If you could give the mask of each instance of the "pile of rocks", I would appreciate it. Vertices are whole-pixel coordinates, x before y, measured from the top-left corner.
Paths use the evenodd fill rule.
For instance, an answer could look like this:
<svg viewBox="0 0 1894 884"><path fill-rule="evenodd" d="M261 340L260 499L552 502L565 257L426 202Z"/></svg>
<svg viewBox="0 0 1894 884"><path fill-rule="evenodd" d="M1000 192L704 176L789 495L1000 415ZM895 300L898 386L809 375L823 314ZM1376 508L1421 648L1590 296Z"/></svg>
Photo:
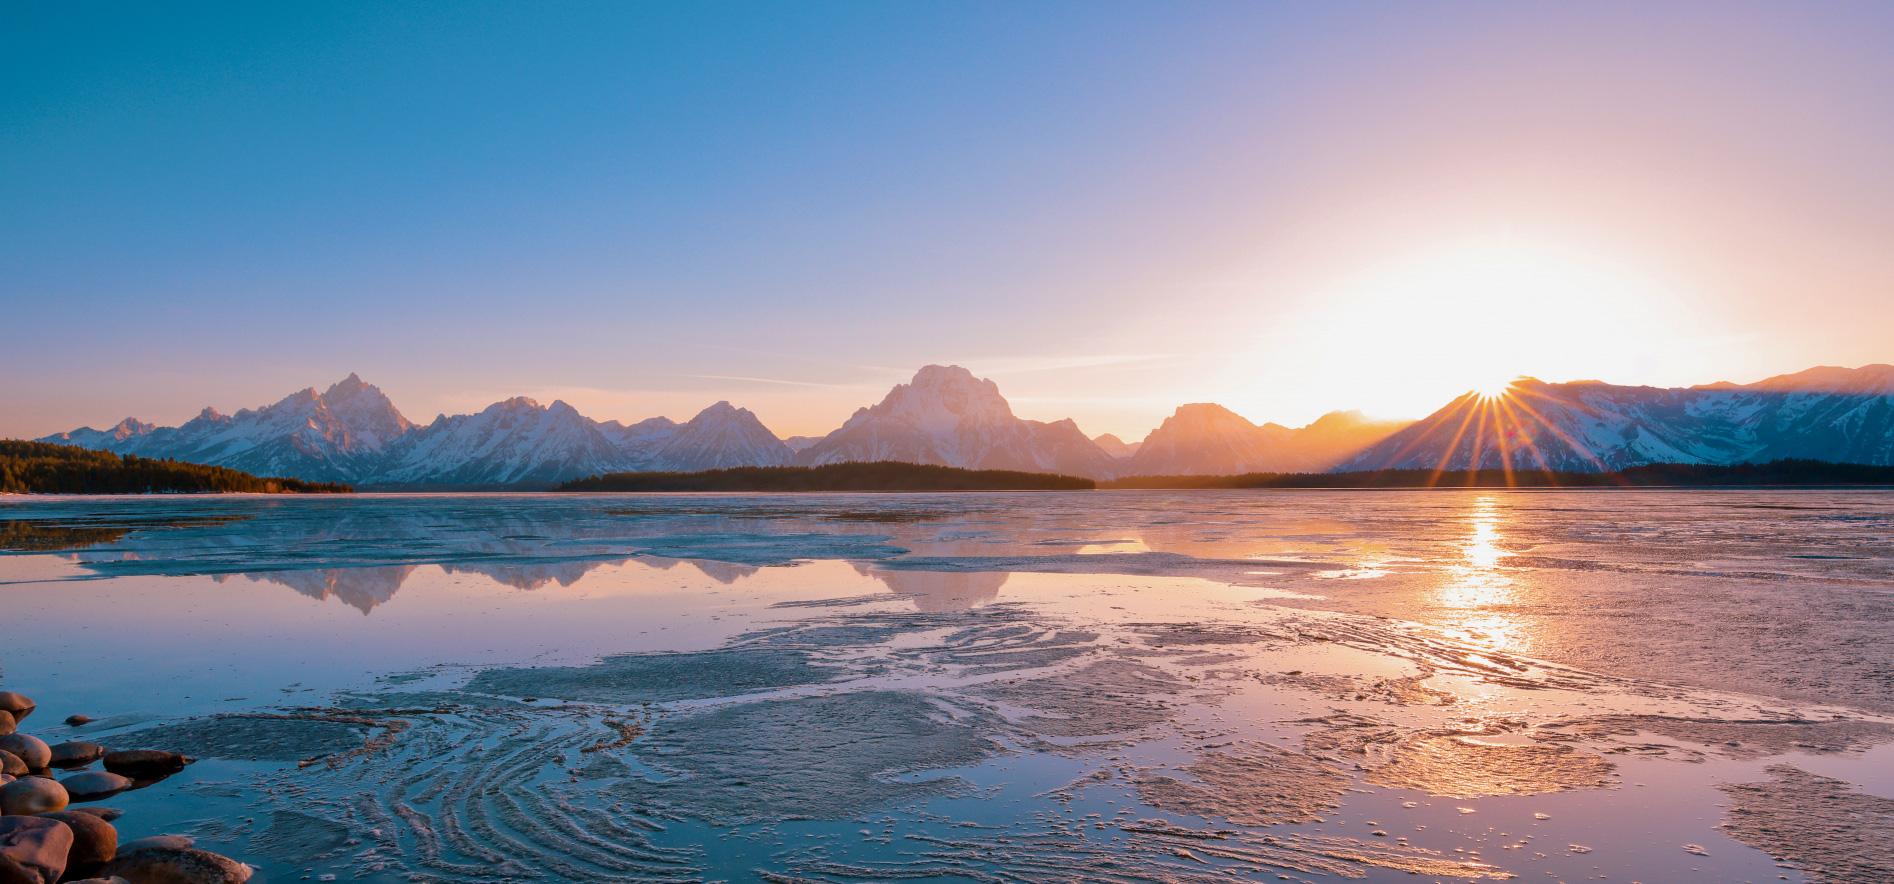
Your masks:
<svg viewBox="0 0 1894 884"><path fill-rule="evenodd" d="M16 692L0 691L0 884L56 884L60 882L121 882L125 884L240 884L251 877L252 868L229 858L194 847L187 836L163 835L120 843L114 822L121 813L113 808L68 806L106 799L125 791L150 785L182 770L194 760L178 753L154 750L110 751L96 743L75 740L52 745L17 729L37 707L33 700ZM80 726L91 719L74 715L67 724ZM56 780L51 771L78 771ZM104 770L85 770L100 761Z"/></svg>

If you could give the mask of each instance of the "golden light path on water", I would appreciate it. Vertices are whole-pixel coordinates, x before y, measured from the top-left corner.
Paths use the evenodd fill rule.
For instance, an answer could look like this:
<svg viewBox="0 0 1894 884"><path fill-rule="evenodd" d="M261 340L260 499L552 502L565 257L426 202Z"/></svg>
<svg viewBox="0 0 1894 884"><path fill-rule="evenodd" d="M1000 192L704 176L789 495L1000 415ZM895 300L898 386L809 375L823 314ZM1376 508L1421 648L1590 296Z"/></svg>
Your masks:
<svg viewBox="0 0 1894 884"><path fill-rule="evenodd" d="M1512 554L1503 547L1504 538L1501 533L1503 510L1493 496L1480 496L1474 500L1466 518L1467 534L1461 546L1461 559L1445 569L1445 580L1434 594L1435 601L1442 608L1445 627L1457 636L1480 647L1510 654L1530 654L1531 648L1521 624L1507 611L1518 601L1515 579L1500 566Z"/></svg>

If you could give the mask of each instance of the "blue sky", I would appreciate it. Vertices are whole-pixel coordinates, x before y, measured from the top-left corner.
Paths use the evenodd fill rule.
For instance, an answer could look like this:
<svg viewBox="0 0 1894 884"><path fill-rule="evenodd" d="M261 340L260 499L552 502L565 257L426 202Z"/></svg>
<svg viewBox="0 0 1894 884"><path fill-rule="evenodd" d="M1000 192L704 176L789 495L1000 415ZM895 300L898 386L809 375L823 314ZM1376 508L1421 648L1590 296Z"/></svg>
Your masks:
<svg viewBox="0 0 1894 884"><path fill-rule="evenodd" d="M1253 418L1301 423L1332 407L1418 414L1492 370L1661 383L1751 378L1821 362L1894 361L1894 189L1889 6L1538 6L1515 4L331 4L43 4L0 14L0 270L6 321L0 435L33 435L128 415L173 422L210 403L229 410L360 371L418 420L516 393L568 399L599 418L687 414L720 397L752 406L780 433L822 432L924 362L959 362L999 380L1022 414L1139 436L1181 401L1222 400ZM1386 304L1491 312L1436 255L1558 256L1556 280L1473 272L1472 284L1507 290L1549 344L1502 346L1390 393L1387 378L1433 361L1399 327L1371 328ZM1643 333L1596 348L1576 336L1622 323Z"/></svg>

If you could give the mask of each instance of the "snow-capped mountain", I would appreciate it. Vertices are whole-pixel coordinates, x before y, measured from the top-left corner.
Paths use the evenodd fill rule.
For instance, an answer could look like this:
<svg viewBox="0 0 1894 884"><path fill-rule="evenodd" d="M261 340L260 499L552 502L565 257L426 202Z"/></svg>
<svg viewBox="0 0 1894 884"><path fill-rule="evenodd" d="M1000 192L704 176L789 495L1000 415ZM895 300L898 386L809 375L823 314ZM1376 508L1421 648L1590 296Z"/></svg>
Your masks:
<svg viewBox="0 0 1894 884"><path fill-rule="evenodd" d="M793 452L799 453L821 441L822 436L805 436L799 435L783 438L783 442Z"/></svg>
<svg viewBox="0 0 1894 884"><path fill-rule="evenodd" d="M546 406L523 396L496 403L475 415L439 416L434 422L409 434L366 484L413 487L432 486L469 487L548 486L569 479L630 468L626 453L600 430L600 426L561 400Z"/></svg>
<svg viewBox="0 0 1894 884"><path fill-rule="evenodd" d="M161 457L230 467L261 475L288 476L318 481L358 482L376 473L389 447L414 428L380 390L352 374L323 392L308 387L271 405L226 415L208 407L178 428L156 428L129 418L110 431L80 430L45 438L54 441L149 457Z"/></svg>
<svg viewBox="0 0 1894 884"><path fill-rule="evenodd" d="M614 421L601 422L598 426L601 432L621 450L638 459L638 453L654 451L675 433L680 425L668 418L659 416L627 425Z"/></svg>
<svg viewBox="0 0 1894 884"><path fill-rule="evenodd" d="M787 464L793 455L751 412L720 401L683 425L662 416L629 424L594 421L561 400L547 406L523 397L498 402L475 414L440 416L424 427L413 424L376 388L353 374L322 392L307 388L266 407L225 415L210 407L179 427L156 427L129 417L108 430L83 428L43 438L47 441L143 456L226 466L260 474L349 483L368 488L472 488L543 487L604 472L647 470L695 470L734 466Z"/></svg>
<svg viewBox="0 0 1894 884"><path fill-rule="evenodd" d="M1603 471L1650 463L1730 464L1792 458L1881 465L1894 464L1894 366L1872 365L1856 369L1824 367L1744 385L1722 383L1690 388L1633 387L1586 381L1555 384L1521 378L1503 397L1487 398L1470 393L1341 465L1340 469L1419 468L1514 468Z"/></svg>
<svg viewBox="0 0 1894 884"><path fill-rule="evenodd" d="M109 449L126 443L135 437L142 436L158 429L155 425L128 417L112 427L104 430L85 427L44 437L40 440L94 449Z"/></svg>
<svg viewBox="0 0 1894 884"><path fill-rule="evenodd" d="M1524 378L1501 398L1466 395L1405 429L1345 412L1332 413L1301 429L1251 422L1216 404L1184 405L1135 448L1109 436L1088 439L1072 421L1041 422L1016 417L995 384L958 367L928 366L825 437L791 446L773 435L751 412L721 401L682 424L660 417L629 424L593 421L562 401L545 406L524 397L499 402L476 414L439 417L425 427L411 424L380 390L352 374L322 392L307 388L268 406L225 414L209 408L178 427L156 427L129 417L109 429L81 428L41 440L136 455L226 466L255 473L387 488L543 487L604 472L891 460L974 468L1053 472L1091 477L1410 468L1535 468L1605 470L1655 462L1727 464L1789 458L1894 465L1894 365L1821 367L1745 385L1722 383L1690 388L1628 387L1588 381L1553 384Z"/></svg>
<svg viewBox="0 0 1894 884"><path fill-rule="evenodd" d="M1256 472L1320 472L1330 468L1398 430L1402 423L1373 421L1355 412L1333 412L1300 429L1272 423L1257 425L1222 406L1208 403L1182 405L1144 440L1124 471L1129 475L1223 475Z"/></svg>
<svg viewBox="0 0 1894 884"><path fill-rule="evenodd" d="M728 401L719 401L705 409L689 421L676 427L653 451L648 468L687 472L745 466L778 466L790 464L794 453L758 420L751 411L733 406Z"/></svg>
<svg viewBox="0 0 1894 884"><path fill-rule="evenodd" d="M1117 462L1068 420L1048 423L1017 418L993 381L980 379L960 366L927 365L909 383L895 386L879 404L858 410L843 426L796 455L796 463L808 465L887 460L970 468L1049 472L1092 477L1108 477L1117 473Z"/></svg>

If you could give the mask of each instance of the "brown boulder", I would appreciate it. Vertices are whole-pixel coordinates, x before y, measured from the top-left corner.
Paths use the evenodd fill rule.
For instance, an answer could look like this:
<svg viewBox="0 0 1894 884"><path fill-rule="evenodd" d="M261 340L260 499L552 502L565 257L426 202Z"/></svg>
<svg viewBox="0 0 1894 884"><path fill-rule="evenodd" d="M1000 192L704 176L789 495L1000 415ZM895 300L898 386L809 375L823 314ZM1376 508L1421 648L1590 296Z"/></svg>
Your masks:
<svg viewBox="0 0 1894 884"><path fill-rule="evenodd" d="M117 855L118 833L110 823L93 815L69 810L43 814L42 818L58 820L72 829L74 839L67 858L67 875L90 875Z"/></svg>
<svg viewBox="0 0 1894 884"><path fill-rule="evenodd" d="M0 749L0 773L15 776L22 776L28 773L28 767L20 757L3 749Z"/></svg>
<svg viewBox="0 0 1894 884"><path fill-rule="evenodd" d="M49 766L61 768L74 768L86 766L102 758L106 749L100 744L83 741L68 741L49 746L50 756Z"/></svg>
<svg viewBox="0 0 1894 884"><path fill-rule="evenodd" d="M67 864L67 857L74 843L73 830L61 821L34 816L0 816L0 854L36 876L40 884L55 884L64 874Z"/></svg>
<svg viewBox="0 0 1894 884"><path fill-rule="evenodd" d="M35 702L24 695L10 691L0 691L0 710L9 713L16 723L23 721L37 708Z"/></svg>
<svg viewBox="0 0 1894 884"><path fill-rule="evenodd" d="M30 871L4 855L0 855L0 884L42 884L40 876L35 872Z"/></svg>
<svg viewBox="0 0 1894 884"><path fill-rule="evenodd" d="M196 759L178 753L159 750L123 750L106 753L103 757L105 770L138 780L159 779L180 771Z"/></svg>
<svg viewBox="0 0 1894 884"><path fill-rule="evenodd" d="M242 884L254 874L250 867L221 855L193 848L151 847L120 855L101 870L100 875L124 877L139 884Z"/></svg>
<svg viewBox="0 0 1894 884"><path fill-rule="evenodd" d="M122 775L101 771L90 771L68 777L61 782L73 800L82 802L99 800L113 796L132 788L134 784L132 780Z"/></svg>
<svg viewBox="0 0 1894 884"><path fill-rule="evenodd" d="M63 810L69 802L68 792L59 782L43 777L24 777L0 787L0 812L9 815L30 815Z"/></svg>
<svg viewBox="0 0 1894 884"><path fill-rule="evenodd" d="M0 751L4 751L18 757L29 770L44 770L49 766L51 755L50 747L43 741L36 737L18 732L0 737Z"/></svg>

